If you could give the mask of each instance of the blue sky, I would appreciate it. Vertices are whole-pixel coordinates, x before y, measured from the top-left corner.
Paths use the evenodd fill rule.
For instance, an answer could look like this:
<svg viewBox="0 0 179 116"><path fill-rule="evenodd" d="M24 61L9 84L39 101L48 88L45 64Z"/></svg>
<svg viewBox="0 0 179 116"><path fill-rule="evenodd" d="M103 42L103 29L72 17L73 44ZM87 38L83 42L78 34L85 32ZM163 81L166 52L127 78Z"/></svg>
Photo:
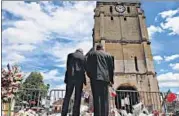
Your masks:
<svg viewBox="0 0 179 116"><path fill-rule="evenodd" d="M51 84L51 88L64 88L63 80L65 71L66 57L68 53L75 51L76 48L83 48L86 53L92 46L92 30L94 23L93 17L94 13L93 11L95 7L95 2L60 2L56 1L52 2L45 1L41 2L3 1L2 5L2 64L4 67L7 63L20 65L23 72L27 75L33 71L37 71L41 72L44 77L45 83ZM166 91L170 88L174 92L179 93L179 23L179 2L142 2L142 7L145 11L146 19L147 26L151 42L152 51L154 58L155 62L154 63L161 91Z"/></svg>

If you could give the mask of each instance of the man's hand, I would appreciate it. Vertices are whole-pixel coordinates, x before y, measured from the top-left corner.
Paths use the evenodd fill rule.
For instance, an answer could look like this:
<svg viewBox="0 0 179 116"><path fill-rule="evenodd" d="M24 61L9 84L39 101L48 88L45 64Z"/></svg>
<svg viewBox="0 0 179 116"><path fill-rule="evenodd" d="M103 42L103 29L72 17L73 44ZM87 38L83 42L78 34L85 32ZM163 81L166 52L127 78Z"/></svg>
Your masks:
<svg viewBox="0 0 179 116"><path fill-rule="evenodd" d="M112 88L113 84L112 81L111 83L110 81L109 86L111 86Z"/></svg>

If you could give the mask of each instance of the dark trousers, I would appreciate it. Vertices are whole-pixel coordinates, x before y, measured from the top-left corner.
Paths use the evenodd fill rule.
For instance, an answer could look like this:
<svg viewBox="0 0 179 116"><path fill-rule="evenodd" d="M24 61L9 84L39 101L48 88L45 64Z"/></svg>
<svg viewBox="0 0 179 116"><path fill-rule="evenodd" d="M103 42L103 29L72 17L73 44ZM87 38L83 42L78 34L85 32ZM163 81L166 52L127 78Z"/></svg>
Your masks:
<svg viewBox="0 0 179 116"><path fill-rule="evenodd" d="M67 116L69 104L70 99L73 92L74 87L75 89L75 96L73 110L73 114L71 115L75 116L79 116L80 114L80 110L81 96L83 85L83 83L81 82L75 81L71 81L73 82L69 82L66 86L66 91L64 100L62 108L62 116Z"/></svg>
<svg viewBox="0 0 179 116"><path fill-rule="evenodd" d="M93 97L94 112L94 116L108 116L109 112L109 108L108 93L108 86L107 82L101 81L91 81L91 85Z"/></svg>

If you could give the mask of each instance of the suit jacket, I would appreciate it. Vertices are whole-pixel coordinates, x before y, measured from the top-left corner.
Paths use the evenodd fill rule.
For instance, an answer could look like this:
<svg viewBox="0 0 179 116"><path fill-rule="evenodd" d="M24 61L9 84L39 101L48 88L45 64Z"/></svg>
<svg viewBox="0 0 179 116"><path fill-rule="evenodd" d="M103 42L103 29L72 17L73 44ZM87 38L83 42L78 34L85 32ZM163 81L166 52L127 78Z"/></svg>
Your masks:
<svg viewBox="0 0 179 116"><path fill-rule="evenodd" d="M88 77L92 80L98 80L114 83L113 79L114 73L114 57L107 53L101 50L96 50L98 51L92 51L88 54L86 64L86 68Z"/></svg>
<svg viewBox="0 0 179 116"><path fill-rule="evenodd" d="M85 71L85 56L80 52L76 52L68 54L67 61L67 67L66 65L67 69L65 75L65 79L64 81L66 84L71 81L73 80L77 80L78 82L82 82L86 84Z"/></svg>

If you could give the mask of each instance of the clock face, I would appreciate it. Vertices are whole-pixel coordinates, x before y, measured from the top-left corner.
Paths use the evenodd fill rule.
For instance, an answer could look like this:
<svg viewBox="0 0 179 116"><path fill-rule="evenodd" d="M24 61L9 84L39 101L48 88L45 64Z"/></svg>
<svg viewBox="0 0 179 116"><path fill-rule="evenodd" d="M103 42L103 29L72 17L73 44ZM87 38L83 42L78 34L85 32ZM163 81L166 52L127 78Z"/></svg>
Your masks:
<svg viewBox="0 0 179 116"><path fill-rule="evenodd" d="M125 11L125 7L122 5L116 5L116 7L115 7L117 12L122 13Z"/></svg>

